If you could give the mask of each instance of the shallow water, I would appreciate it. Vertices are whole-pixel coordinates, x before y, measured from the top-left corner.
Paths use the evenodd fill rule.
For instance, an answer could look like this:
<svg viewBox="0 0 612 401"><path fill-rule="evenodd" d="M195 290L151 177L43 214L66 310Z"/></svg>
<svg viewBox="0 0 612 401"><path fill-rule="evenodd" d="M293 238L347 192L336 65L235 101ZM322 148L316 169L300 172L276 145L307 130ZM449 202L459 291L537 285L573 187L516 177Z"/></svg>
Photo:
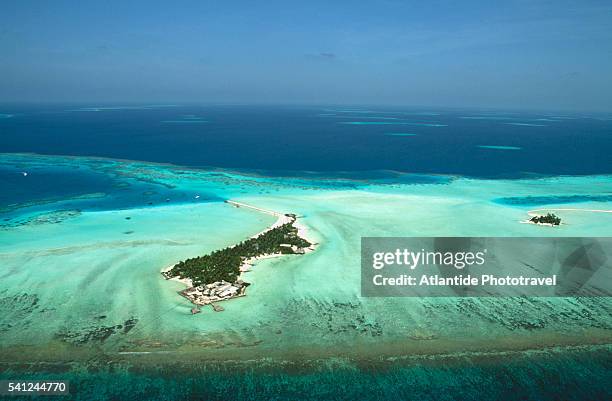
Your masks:
<svg viewBox="0 0 612 401"><path fill-rule="evenodd" d="M453 392L453 399L474 399L496 378L493 390L506 399L541 393L552 379L560 384L547 394L596 397L607 390L596 384L583 394L567 390L605 376L609 362L612 321L609 298L360 298L360 237L374 236L611 236L612 214L558 211L565 224L556 228L522 224L534 202L498 200L534 198L538 206L609 210L612 176L560 177L512 180L495 180L423 176L417 179L373 179L366 181L298 176L279 178L224 171L203 171L156 164L98 159L6 154L0 156L0 166L19 166L14 175L23 169L63 175L78 168L107 178L100 190L96 181L85 180L84 189L69 193L70 201L43 194L38 202L3 211L0 232L0 351L4 377L61 369L82 386L96 378L118 381L117 387L104 389L114 394L122 388L154 388L161 394L181 394L199 373L195 369L171 382L165 367L203 362L210 369L219 369L229 363L240 363L240 374L231 369L207 376L189 388L220 399L226 391L269 394L281 385L289 398L309 388L312 399L338 396L337 383L345 383L348 394L362 394L367 388L372 398L413 395L421 399L434 382ZM207 310L192 317L189 303L177 294L183 285L163 279L158 271L174 262L239 242L272 223L273 217L221 202L227 198L282 212L298 214L319 247L311 254L262 260L245 276L250 285L247 296L224 303L224 313ZM143 187L163 195L152 202L141 194ZM94 191L99 194L95 201L77 196Z"/></svg>

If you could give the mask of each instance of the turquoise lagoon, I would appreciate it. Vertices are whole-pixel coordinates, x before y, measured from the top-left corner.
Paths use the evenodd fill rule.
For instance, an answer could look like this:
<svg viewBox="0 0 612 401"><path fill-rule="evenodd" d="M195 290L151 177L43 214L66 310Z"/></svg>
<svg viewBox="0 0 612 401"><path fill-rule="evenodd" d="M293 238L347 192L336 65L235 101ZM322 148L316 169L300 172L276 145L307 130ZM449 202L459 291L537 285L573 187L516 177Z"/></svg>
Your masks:
<svg viewBox="0 0 612 401"><path fill-rule="evenodd" d="M442 176L370 180L261 176L221 170L197 170L157 164L92 158L2 154L0 164L14 188L44 172L91 174L101 178L89 186L76 179L64 198L61 189L30 202L6 195L0 217L0 377L68 377L80 388L82 400L153 391L152 399L198 396L223 399L230 390L239 398L278 398L409 397L429 399L432 386L453 399L475 399L488 392L510 400L531 397L554 400L557 396L596 398L608 394L605 379L609 372L612 319L610 298L360 298L360 237L365 236L611 236L612 214L557 210L565 224L557 228L520 224L529 210L542 208L611 210L612 176L569 176L495 180ZM259 261L245 279L252 283L246 297L225 302L222 314L206 309L198 315L190 315L191 305L177 293L183 285L163 279L159 270L175 262L239 242L271 225L273 217L223 203L226 198L281 212L298 214L318 246L314 253Z"/></svg>

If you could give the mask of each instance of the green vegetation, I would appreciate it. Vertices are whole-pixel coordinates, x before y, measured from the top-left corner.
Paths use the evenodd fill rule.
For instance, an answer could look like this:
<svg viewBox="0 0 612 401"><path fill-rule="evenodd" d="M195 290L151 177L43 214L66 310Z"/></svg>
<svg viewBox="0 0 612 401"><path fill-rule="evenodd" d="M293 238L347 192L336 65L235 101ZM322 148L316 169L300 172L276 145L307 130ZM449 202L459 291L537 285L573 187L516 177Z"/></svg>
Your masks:
<svg viewBox="0 0 612 401"><path fill-rule="evenodd" d="M535 216L530 219L530 221L536 223L540 224L542 223L546 223L554 225L558 225L561 223L561 219L557 216L555 214L549 213L547 215L543 216Z"/></svg>
<svg viewBox="0 0 612 401"><path fill-rule="evenodd" d="M177 277L191 279L194 286L202 285L224 280L231 283L235 282L240 274L240 266L247 259L268 254L280 253L287 254L295 253L293 249L301 250L311 245L308 241L298 236L297 230L293 225L296 216L288 215L293 218L291 222L270 230L254 238L249 239L234 246L215 251L209 254L181 261L163 275L168 278ZM292 249L291 245L297 247Z"/></svg>

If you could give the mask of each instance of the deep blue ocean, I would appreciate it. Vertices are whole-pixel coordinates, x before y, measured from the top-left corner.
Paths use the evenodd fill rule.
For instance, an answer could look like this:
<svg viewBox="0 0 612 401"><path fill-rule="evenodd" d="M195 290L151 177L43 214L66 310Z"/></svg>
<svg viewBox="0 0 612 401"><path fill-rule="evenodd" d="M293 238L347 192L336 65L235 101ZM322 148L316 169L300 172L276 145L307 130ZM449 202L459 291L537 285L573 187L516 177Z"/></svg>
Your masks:
<svg viewBox="0 0 612 401"><path fill-rule="evenodd" d="M434 110L374 107L321 107L126 105L6 105L0 105L0 152L28 152L62 155L81 155L169 163L191 167L217 167L277 174L301 174L306 171L331 175L343 174L364 179L378 171L395 171L411 173L460 175L493 178L513 178L529 174L552 175L608 174L612 172L612 115L553 113L526 113L473 110Z"/></svg>

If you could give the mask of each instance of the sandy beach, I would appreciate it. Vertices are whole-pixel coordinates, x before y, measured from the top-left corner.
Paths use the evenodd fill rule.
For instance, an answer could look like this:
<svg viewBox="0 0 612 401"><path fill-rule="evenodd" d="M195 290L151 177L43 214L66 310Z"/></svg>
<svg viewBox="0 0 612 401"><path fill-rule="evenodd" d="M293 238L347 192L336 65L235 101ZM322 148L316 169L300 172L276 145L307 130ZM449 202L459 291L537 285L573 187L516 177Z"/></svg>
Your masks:
<svg viewBox="0 0 612 401"><path fill-rule="evenodd" d="M188 278L180 278L177 276L167 279L169 280L179 282L187 286L188 287L192 287L193 285L192 280ZM162 269L160 272L163 273L170 271L176 264L172 264Z"/></svg>
<svg viewBox="0 0 612 401"><path fill-rule="evenodd" d="M286 214L270 210L265 209L244 203L229 200L225 202L236 207L242 207L251 209L263 213L275 216L277 219L275 223L264 230L249 238L255 238L275 228L291 222L293 219ZM283 256L282 254L279 253L275 254L269 254L247 259L240 267L240 271L244 273L250 271L251 267L259 260L268 259ZM308 228L296 219L294 225L298 230L298 235L314 245L305 249L305 252L310 252L314 250L315 242L309 237ZM242 274L239 278L243 279Z"/></svg>

